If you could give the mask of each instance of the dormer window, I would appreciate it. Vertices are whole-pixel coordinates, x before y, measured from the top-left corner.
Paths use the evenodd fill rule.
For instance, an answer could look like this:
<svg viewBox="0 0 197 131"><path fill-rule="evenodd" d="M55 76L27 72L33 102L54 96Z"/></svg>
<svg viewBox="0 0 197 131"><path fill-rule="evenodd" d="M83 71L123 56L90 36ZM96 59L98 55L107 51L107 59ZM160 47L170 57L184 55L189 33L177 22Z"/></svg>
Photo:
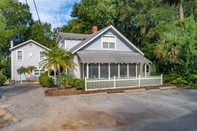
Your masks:
<svg viewBox="0 0 197 131"><path fill-rule="evenodd" d="M102 36L102 48L105 49L110 49L114 50L115 48L115 36Z"/></svg>

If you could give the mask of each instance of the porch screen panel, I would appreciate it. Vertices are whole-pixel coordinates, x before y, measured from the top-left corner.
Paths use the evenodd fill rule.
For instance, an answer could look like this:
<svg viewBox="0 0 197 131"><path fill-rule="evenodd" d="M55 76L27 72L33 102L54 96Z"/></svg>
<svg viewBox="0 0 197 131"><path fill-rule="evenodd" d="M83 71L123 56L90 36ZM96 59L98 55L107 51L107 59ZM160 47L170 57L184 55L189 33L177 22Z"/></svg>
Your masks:
<svg viewBox="0 0 197 131"><path fill-rule="evenodd" d="M129 77L136 77L136 69L135 64L129 64Z"/></svg>
<svg viewBox="0 0 197 131"><path fill-rule="evenodd" d="M103 78L108 78L108 64L106 63L102 64L100 64L100 77Z"/></svg>
<svg viewBox="0 0 197 131"><path fill-rule="evenodd" d="M98 78L98 64L94 64L93 63L89 64L89 78Z"/></svg>
<svg viewBox="0 0 197 131"><path fill-rule="evenodd" d="M118 64L113 64L115 63L112 64L111 62L110 67L110 76L112 79L115 75L117 79L118 76Z"/></svg>
<svg viewBox="0 0 197 131"><path fill-rule="evenodd" d="M127 64L120 64L120 77L127 77Z"/></svg>

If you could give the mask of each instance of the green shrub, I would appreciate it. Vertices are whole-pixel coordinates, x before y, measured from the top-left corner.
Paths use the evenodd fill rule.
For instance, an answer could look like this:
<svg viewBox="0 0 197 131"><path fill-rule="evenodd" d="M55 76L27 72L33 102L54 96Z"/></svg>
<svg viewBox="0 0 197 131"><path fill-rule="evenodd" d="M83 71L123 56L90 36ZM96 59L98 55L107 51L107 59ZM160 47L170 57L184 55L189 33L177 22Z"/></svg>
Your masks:
<svg viewBox="0 0 197 131"><path fill-rule="evenodd" d="M61 73L58 77L58 84L60 84L62 89L63 88L64 88L68 86L68 85L72 85L73 83L73 77L69 74Z"/></svg>
<svg viewBox="0 0 197 131"><path fill-rule="evenodd" d="M76 78L75 77L74 82L73 84L76 89L83 89L84 91L85 87L85 80L83 79Z"/></svg>
<svg viewBox="0 0 197 131"><path fill-rule="evenodd" d="M187 85L189 83L187 81L180 77L176 79L175 79L169 83L180 85Z"/></svg>
<svg viewBox="0 0 197 131"><path fill-rule="evenodd" d="M157 72L152 72L151 71L150 76L160 76L161 74Z"/></svg>
<svg viewBox="0 0 197 131"><path fill-rule="evenodd" d="M49 74L45 72L46 73L41 74L39 77L39 81L41 86L44 87L52 87L53 85L53 79L47 75Z"/></svg>
<svg viewBox="0 0 197 131"><path fill-rule="evenodd" d="M1 75L0 73L0 86L4 84L6 82L7 78L5 75Z"/></svg>

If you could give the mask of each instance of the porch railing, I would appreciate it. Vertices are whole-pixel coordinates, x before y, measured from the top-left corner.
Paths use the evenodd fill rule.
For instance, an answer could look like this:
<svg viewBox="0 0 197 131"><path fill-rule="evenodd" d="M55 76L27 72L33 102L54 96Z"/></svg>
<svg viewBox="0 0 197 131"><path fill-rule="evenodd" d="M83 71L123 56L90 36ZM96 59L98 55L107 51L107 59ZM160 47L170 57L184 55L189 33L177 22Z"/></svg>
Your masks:
<svg viewBox="0 0 197 131"><path fill-rule="evenodd" d="M91 90L107 89L122 88L127 88L141 86L147 86L158 85L162 85L163 83L163 77L161 73L161 76L142 77L139 74L139 77L135 78L118 78L114 77L113 79L86 79L85 77L85 89L86 91Z"/></svg>

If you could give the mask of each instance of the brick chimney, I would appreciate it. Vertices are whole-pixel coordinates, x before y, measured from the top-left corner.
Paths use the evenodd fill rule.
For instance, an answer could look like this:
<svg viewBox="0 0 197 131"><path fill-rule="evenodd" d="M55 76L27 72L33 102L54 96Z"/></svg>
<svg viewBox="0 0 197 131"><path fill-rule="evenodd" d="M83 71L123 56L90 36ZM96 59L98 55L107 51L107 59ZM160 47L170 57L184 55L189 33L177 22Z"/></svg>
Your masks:
<svg viewBox="0 0 197 131"><path fill-rule="evenodd" d="M97 26L93 26L92 29L92 33L94 33L98 31L98 27Z"/></svg>

